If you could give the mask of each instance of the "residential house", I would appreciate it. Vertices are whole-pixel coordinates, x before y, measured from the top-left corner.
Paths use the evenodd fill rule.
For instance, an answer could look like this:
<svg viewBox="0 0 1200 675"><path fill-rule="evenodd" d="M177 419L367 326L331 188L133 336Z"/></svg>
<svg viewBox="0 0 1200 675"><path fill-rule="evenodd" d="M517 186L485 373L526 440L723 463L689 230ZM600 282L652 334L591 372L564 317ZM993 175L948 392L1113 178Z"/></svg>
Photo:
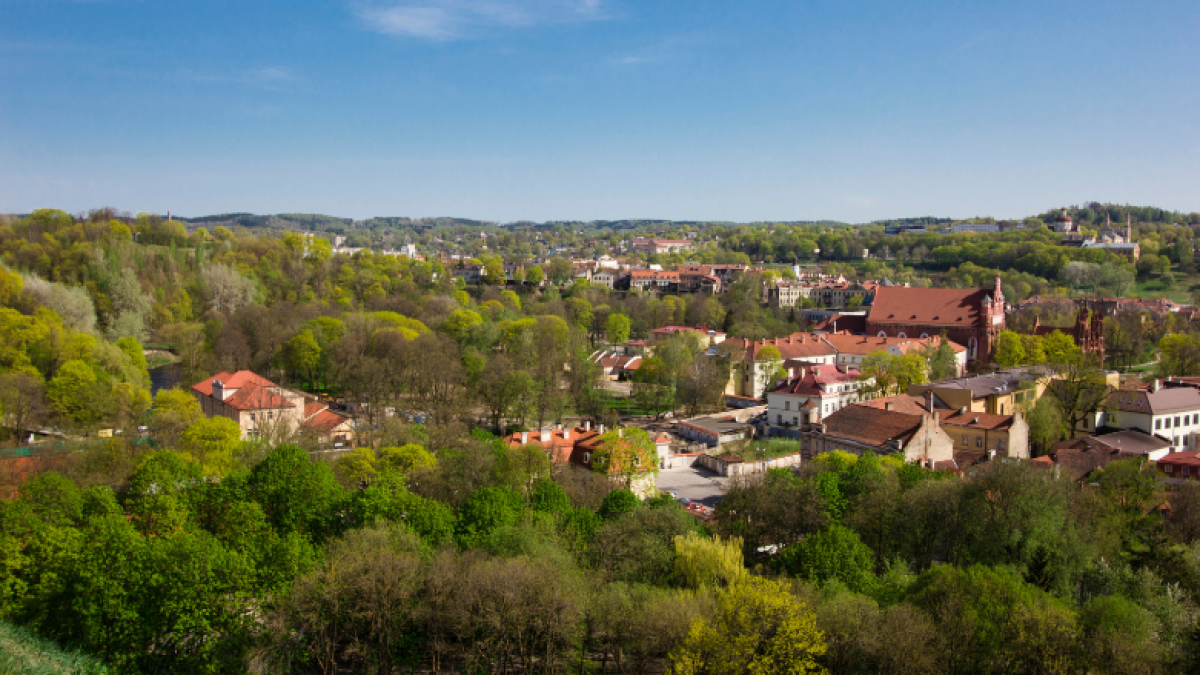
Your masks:
<svg viewBox="0 0 1200 675"><path fill-rule="evenodd" d="M599 365L601 369L601 376L605 379L612 381L627 379L640 367L643 358L639 355L623 355L614 350L599 350L591 355L590 360Z"/></svg>
<svg viewBox="0 0 1200 675"><path fill-rule="evenodd" d="M854 403L819 421L805 423L800 429L779 434L800 438L805 457L836 450L859 454L869 450L878 454L899 454L908 462L918 462L930 468L955 468L953 440L940 428L937 411L932 414L911 414Z"/></svg>
<svg viewBox="0 0 1200 675"><path fill-rule="evenodd" d="M1177 482L1187 480L1200 480L1200 449L1171 453L1159 459L1156 464L1158 470L1172 482Z"/></svg>
<svg viewBox="0 0 1200 675"><path fill-rule="evenodd" d="M604 424L593 428L590 422L585 421L582 427L564 428L560 425L553 429L544 429L534 432L516 432L505 437L502 441L510 447L530 445L543 449L553 465L571 464L591 470L595 470L594 461L603 441L605 430ZM651 457L647 466L617 467L607 473L613 482L627 487L643 499L653 496L658 492L652 464L659 460ZM663 453L668 451L661 447L660 439L655 439L656 457L661 457ZM622 431L618 428L618 438Z"/></svg>
<svg viewBox="0 0 1200 675"><path fill-rule="evenodd" d="M1171 441L1160 436L1149 434L1139 429L1127 429L1118 431L1060 441L1051 445L1051 455L1059 465L1072 465L1077 469L1086 466L1088 470L1079 477L1111 461L1132 457L1140 457L1156 462L1170 453ZM1088 457L1084 460L1079 460L1084 456Z"/></svg>
<svg viewBox="0 0 1200 675"><path fill-rule="evenodd" d="M637 269L630 272L630 290L641 291L656 291L666 293L677 292L680 278L679 272L671 270Z"/></svg>
<svg viewBox="0 0 1200 675"><path fill-rule="evenodd" d="M801 376L789 380L767 392L768 425L786 428L799 428L802 419L809 421L819 420L860 400L864 384L857 369L843 369L833 365L811 365L804 368ZM811 411L812 415L805 415L804 411Z"/></svg>
<svg viewBox="0 0 1200 675"><path fill-rule="evenodd" d="M468 285L477 285L481 283L484 272L484 266L476 264L466 264L453 267L453 272L456 278L461 279Z"/></svg>
<svg viewBox="0 0 1200 675"><path fill-rule="evenodd" d="M956 458L963 455L992 458L998 456L1004 458L1026 459L1030 457L1029 438L1029 426L1020 411L1002 415L953 408L931 391L919 395L903 394L864 401L861 405L914 415L937 413L938 422L942 429L952 440Z"/></svg>
<svg viewBox="0 0 1200 675"><path fill-rule="evenodd" d="M300 392L282 387L249 371L239 371L233 374L222 372L193 386L192 390L205 415L226 417L238 423L244 437L285 433L312 433L321 439L333 442L348 442L355 432L352 418L331 410L327 404Z"/></svg>
<svg viewBox="0 0 1200 675"><path fill-rule="evenodd" d="M1008 415L1031 404L1043 394L1051 374L1035 368L1012 368L985 375L968 376L909 386L907 394L920 395L931 391L951 409L965 409L969 412Z"/></svg>
<svg viewBox="0 0 1200 675"><path fill-rule="evenodd" d="M806 333L795 333L787 337L756 341L730 339L720 346L721 350L729 355L731 360L731 374L725 392L730 395L761 398L766 390L774 385L777 378L769 370L780 366L780 362L770 363L762 360L761 353L764 348L773 347L780 353L783 366L795 368L797 364L835 364L837 356L836 350L819 336Z"/></svg>
<svg viewBox="0 0 1200 675"><path fill-rule="evenodd" d="M1191 450L1200 448L1197 443L1200 432L1200 389L1190 386L1163 386L1162 380L1156 380L1145 389L1116 389L1109 394L1105 409L1096 414L1095 427L1105 426L1120 429L1138 429L1148 434L1158 435L1168 440L1172 452Z"/></svg>

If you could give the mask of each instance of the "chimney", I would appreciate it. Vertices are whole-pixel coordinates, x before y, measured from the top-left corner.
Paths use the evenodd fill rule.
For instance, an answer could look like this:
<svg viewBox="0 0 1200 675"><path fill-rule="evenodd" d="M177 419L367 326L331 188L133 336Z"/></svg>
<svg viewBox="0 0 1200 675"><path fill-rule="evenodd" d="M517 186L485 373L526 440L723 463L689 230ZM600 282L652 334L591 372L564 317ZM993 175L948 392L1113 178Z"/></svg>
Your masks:
<svg viewBox="0 0 1200 675"><path fill-rule="evenodd" d="M1153 382L1151 389L1152 392L1157 393L1159 390L1161 385L1160 380L1156 378Z"/></svg>
<svg viewBox="0 0 1200 675"><path fill-rule="evenodd" d="M598 433L600 434L604 434L605 432L605 425L601 424L599 424L597 428Z"/></svg>
<svg viewBox="0 0 1200 675"><path fill-rule="evenodd" d="M570 429L568 428L564 428L563 431L563 439L566 440L570 440Z"/></svg>
<svg viewBox="0 0 1200 675"><path fill-rule="evenodd" d="M547 429L541 429L540 432L540 441L544 443L550 442L551 438L551 430Z"/></svg>
<svg viewBox="0 0 1200 675"><path fill-rule="evenodd" d="M591 421L589 420L585 420L584 423L584 431L587 432L591 430Z"/></svg>
<svg viewBox="0 0 1200 675"><path fill-rule="evenodd" d="M525 431L521 432L521 443L524 444L528 444L529 438L529 433L528 431Z"/></svg>
<svg viewBox="0 0 1200 675"><path fill-rule="evenodd" d="M885 410L890 411L894 410L894 402L890 401L886 402L885 403Z"/></svg>
<svg viewBox="0 0 1200 675"><path fill-rule="evenodd" d="M221 380L217 379L212 382L213 399L214 398L221 401L225 401L230 395L229 391Z"/></svg>
<svg viewBox="0 0 1200 675"><path fill-rule="evenodd" d="M623 428L619 427L617 429L617 434L619 438L623 437Z"/></svg>

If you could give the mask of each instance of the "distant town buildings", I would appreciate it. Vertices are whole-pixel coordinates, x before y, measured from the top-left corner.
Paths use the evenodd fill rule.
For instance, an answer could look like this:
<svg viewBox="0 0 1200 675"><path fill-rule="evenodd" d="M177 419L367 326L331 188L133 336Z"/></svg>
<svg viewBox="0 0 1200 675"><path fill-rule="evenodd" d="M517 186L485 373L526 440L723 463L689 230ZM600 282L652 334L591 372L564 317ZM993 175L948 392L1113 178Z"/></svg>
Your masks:
<svg viewBox="0 0 1200 675"><path fill-rule="evenodd" d="M951 226L951 232L956 234L969 232L976 233L993 233L1000 232L1000 225L994 223L976 222L966 222L957 224Z"/></svg>

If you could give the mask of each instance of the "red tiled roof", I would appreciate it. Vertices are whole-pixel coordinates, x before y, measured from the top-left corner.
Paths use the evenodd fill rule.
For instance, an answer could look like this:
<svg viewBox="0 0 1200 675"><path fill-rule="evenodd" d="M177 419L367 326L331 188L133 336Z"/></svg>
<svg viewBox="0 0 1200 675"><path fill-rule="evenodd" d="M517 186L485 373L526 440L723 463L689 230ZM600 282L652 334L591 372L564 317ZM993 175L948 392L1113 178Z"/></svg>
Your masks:
<svg viewBox="0 0 1200 675"><path fill-rule="evenodd" d="M800 358L807 358L831 356L836 356L836 350L816 335L798 332L784 338L778 338L759 341L747 341L743 339L736 339L728 340L722 345L729 345L728 349L732 350L735 357L747 361L754 361L763 347L772 346L776 348L784 360Z"/></svg>
<svg viewBox="0 0 1200 675"><path fill-rule="evenodd" d="M227 406L239 410L254 410L292 408L296 405L287 400L278 392L279 386L249 371L239 371L233 374L223 372L193 386L194 390L209 397L213 396L213 381L220 380L226 389L234 391L222 402Z"/></svg>
<svg viewBox="0 0 1200 675"><path fill-rule="evenodd" d="M776 394L799 395L821 395L825 390L825 385L855 382L859 380L859 370L851 369L843 374L835 365L827 364L810 366L802 377L786 382L770 392Z"/></svg>
<svg viewBox="0 0 1200 675"><path fill-rule="evenodd" d="M274 383L250 371L244 370L231 374L223 371L193 386L194 389L208 396L212 396L212 384L213 380L220 380L227 389L237 389L252 383L264 386L276 386Z"/></svg>
<svg viewBox="0 0 1200 675"><path fill-rule="evenodd" d="M303 427L320 432L330 432L334 430L339 426L346 422L349 418L327 409L323 409L306 418L302 424Z"/></svg>
<svg viewBox="0 0 1200 675"><path fill-rule="evenodd" d="M1169 453L1157 461L1158 464L1169 464L1175 466L1200 466L1200 450L1182 451L1181 452Z"/></svg>
<svg viewBox="0 0 1200 675"><path fill-rule="evenodd" d="M984 289L916 288L895 286L878 288L869 314L869 323L874 324L915 324L945 326L950 327L975 325L980 319L981 304L984 297L990 295L991 291Z"/></svg>

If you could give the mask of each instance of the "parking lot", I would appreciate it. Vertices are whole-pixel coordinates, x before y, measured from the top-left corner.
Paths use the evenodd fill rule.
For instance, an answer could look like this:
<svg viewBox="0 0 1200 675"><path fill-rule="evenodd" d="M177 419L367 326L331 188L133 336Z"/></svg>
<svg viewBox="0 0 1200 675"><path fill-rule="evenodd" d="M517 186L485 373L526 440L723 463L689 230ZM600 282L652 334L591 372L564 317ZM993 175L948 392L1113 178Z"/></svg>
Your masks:
<svg viewBox="0 0 1200 675"><path fill-rule="evenodd" d="M701 467L680 468L659 470L657 484L659 489L668 492L674 492L678 498L684 498L711 507L715 506L724 495L727 489L728 479Z"/></svg>

